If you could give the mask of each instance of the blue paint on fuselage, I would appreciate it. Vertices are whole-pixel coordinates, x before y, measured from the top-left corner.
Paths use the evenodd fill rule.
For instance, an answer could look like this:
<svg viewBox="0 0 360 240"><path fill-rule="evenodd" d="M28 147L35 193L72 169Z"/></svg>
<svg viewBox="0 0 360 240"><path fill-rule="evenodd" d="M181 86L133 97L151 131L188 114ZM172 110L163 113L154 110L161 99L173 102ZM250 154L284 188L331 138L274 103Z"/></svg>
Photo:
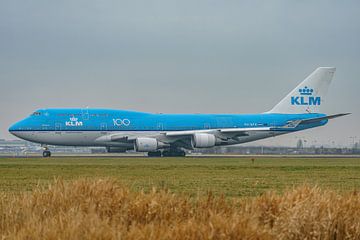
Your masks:
<svg viewBox="0 0 360 240"><path fill-rule="evenodd" d="M193 130L235 128L281 127L287 124L288 121L294 120L314 118L326 116L325 114L312 114L308 113L304 114L275 114L271 113L255 114L156 114L140 112L120 110L102 109L40 109L30 116L16 123L9 128L9 132L16 131L170 131ZM302 125L292 129L277 129L280 131L297 131L327 124L327 119L319 122L310 124Z"/></svg>

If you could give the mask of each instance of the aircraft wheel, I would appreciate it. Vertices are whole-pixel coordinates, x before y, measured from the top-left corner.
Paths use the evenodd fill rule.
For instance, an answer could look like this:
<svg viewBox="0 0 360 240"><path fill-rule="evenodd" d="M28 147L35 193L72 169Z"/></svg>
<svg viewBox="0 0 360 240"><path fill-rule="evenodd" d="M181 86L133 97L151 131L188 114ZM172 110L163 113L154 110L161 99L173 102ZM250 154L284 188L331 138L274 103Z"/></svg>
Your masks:
<svg viewBox="0 0 360 240"><path fill-rule="evenodd" d="M181 150L178 150L174 151L164 151L163 154L164 157L185 157L186 154L185 151Z"/></svg>
<svg viewBox="0 0 360 240"><path fill-rule="evenodd" d="M51 156L51 152L47 150L45 151L43 151L43 157L50 157Z"/></svg>
<svg viewBox="0 0 360 240"><path fill-rule="evenodd" d="M162 154L161 151L157 151L153 152L148 152L148 157L161 157Z"/></svg>
<svg viewBox="0 0 360 240"><path fill-rule="evenodd" d="M180 151L179 154L179 156L184 157L186 156L186 152L184 151Z"/></svg>

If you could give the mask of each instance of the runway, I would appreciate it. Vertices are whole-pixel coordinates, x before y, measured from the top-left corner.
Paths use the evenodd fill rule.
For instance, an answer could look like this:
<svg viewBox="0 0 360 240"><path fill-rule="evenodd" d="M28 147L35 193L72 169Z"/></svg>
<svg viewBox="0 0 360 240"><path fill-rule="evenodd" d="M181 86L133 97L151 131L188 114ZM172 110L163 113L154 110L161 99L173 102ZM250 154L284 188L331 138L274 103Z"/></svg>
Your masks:
<svg viewBox="0 0 360 240"><path fill-rule="evenodd" d="M187 154L185 158L360 158L360 155L356 154L268 154L270 155L264 154L253 155L247 154ZM72 154L66 153L52 153L52 157L62 158L66 157L91 158L142 158L147 157L146 154L138 153L116 153L94 154L82 154L76 153ZM33 153L29 154L0 154L0 158L37 158L41 157L41 153ZM175 157L179 159L183 157ZM150 157L151 159L155 157Z"/></svg>

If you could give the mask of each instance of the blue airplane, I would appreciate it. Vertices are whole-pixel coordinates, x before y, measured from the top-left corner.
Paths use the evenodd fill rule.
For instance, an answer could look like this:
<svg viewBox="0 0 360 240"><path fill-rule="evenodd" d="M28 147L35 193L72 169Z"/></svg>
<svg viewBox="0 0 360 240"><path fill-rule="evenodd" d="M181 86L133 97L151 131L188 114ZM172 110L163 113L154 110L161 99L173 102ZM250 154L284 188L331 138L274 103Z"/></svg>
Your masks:
<svg viewBox="0 0 360 240"><path fill-rule="evenodd" d="M319 67L269 111L261 114L157 114L123 110L101 109L39 109L26 118L16 123L9 128L10 133L22 139L41 144L44 150L43 157L51 157L48 145L76 146L105 146L108 152L124 152L134 149L138 152L147 152L149 156L185 156L185 149L203 148L239 144L325 125L330 119L346 115L349 113L330 115L322 114L319 110L324 102L325 95L335 72L335 68L329 67Z"/></svg>

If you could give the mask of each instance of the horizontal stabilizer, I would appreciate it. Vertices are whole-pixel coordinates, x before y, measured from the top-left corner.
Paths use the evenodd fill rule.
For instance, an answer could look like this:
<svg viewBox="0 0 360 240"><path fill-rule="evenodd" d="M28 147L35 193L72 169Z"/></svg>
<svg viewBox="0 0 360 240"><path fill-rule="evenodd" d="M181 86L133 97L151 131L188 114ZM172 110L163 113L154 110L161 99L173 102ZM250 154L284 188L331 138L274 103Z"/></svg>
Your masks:
<svg viewBox="0 0 360 240"><path fill-rule="evenodd" d="M338 114L321 117L308 119L306 119L301 121L302 124L313 123L317 122L328 119L327 120L339 117L344 116L351 114L352 113L340 113L342 114Z"/></svg>
<svg viewBox="0 0 360 240"><path fill-rule="evenodd" d="M299 125L301 124L305 124L316 123L325 120L327 120L339 117L344 116L351 114L352 113L342 113L340 114L330 115L321 117L306 119L294 120L287 122L287 124L280 128L295 128Z"/></svg>

